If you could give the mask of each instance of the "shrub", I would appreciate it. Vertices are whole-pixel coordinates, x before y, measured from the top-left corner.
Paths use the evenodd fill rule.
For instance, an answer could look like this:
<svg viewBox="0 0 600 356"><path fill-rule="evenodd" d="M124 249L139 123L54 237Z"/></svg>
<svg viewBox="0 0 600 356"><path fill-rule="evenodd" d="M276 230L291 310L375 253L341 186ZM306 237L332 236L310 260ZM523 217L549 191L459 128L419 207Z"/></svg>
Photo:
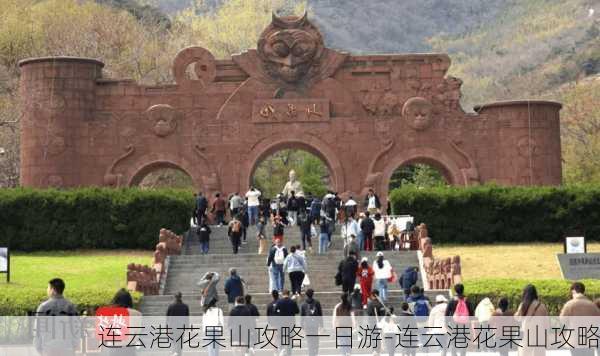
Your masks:
<svg viewBox="0 0 600 356"><path fill-rule="evenodd" d="M137 189L112 189L90 188L67 190L40 190L19 188L0 190L0 246L10 246L12 250L31 251L39 250L106 249L120 248L137 249L150 249L155 246L160 228L167 228L181 234L187 229L194 204L191 192L172 190L144 191Z"/></svg>
<svg viewBox="0 0 600 356"><path fill-rule="evenodd" d="M397 189L392 192L390 198L394 213L407 213L415 216L415 223L425 222L429 229L429 234L436 243L470 243L525 242L541 241L548 242L559 242L565 234L584 232L588 240L600 240L600 187L584 186L560 187L513 187L482 186L470 188L445 187L422 190L410 188Z"/></svg>
<svg viewBox="0 0 600 356"><path fill-rule="evenodd" d="M523 288L528 284L533 284L536 288L540 299L548 308L550 315L559 315L564 304L571 298L569 290L571 282L563 280L542 280L532 281L509 279L486 279L482 280L468 281L464 283L466 296L476 306L483 298L488 297L496 306L500 298L505 297L509 299L511 310L516 311L520 302ZM600 281L594 280L582 280L586 287L586 295L593 300L600 297Z"/></svg>

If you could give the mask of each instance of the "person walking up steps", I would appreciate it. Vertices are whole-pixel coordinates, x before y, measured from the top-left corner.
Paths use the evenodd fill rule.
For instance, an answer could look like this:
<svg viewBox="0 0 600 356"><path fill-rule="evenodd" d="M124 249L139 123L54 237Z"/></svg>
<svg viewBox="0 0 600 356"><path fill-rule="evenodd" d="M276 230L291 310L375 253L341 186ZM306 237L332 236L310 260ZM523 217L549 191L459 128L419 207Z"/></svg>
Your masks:
<svg viewBox="0 0 600 356"><path fill-rule="evenodd" d="M350 252L347 258L340 262L338 269L338 273L340 277L342 288L344 293L350 294L353 290L355 284L357 269L358 271L358 263L354 252Z"/></svg>
<svg viewBox="0 0 600 356"><path fill-rule="evenodd" d="M239 217L234 217L230 222L228 226L228 234L232 247L233 253L237 255L241 243L241 239L243 226L241 221L240 221Z"/></svg>
<svg viewBox="0 0 600 356"><path fill-rule="evenodd" d="M244 295L244 282L242 278L237 274L237 270L234 268L230 268L229 272L230 276L225 282L224 291L227 296L228 301L230 310L233 308L236 298Z"/></svg>
<svg viewBox="0 0 600 356"><path fill-rule="evenodd" d="M216 193L215 195L215 199L213 202L212 208L211 212L215 214L215 219L216 219L215 223L220 227L225 223L225 217L227 202L221 197L220 193Z"/></svg>
<svg viewBox="0 0 600 356"><path fill-rule="evenodd" d="M328 231L329 227L325 219L320 220L319 229L320 232L319 237L319 254L326 254L328 250Z"/></svg>
<svg viewBox="0 0 600 356"><path fill-rule="evenodd" d="M285 227L282 217L279 215L275 215L273 219L273 242L280 241L282 244L283 242Z"/></svg>
<svg viewBox="0 0 600 356"><path fill-rule="evenodd" d="M259 207L260 203L259 199L262 193L253 187L252 186L246 194L248 210L249 217L249 221L250 225L254 225L257 223L258 219Z"/></svg>
<svg viewBox="0 0 600 356"><path fill-rule="evenodd" d="M314 290L309 288L306 292L306 298L300 309L300 314L302 317L302 327L307 335L318 335L319 329L323 327L323 314L321 305L319 301L313 298L314 294ZM319 350L319 337L307 337L306 341L308 345L308 356L318 356Z"/></svg>
<svg viewBox="0 0 600 356"><path fill-rule="evenodd" d="M375 288L379 291L381 298L384 303L387 302L388 280L392 278L392 267L388 260L384 260L384 255L381 251L377 253L377 257L373 265L374 274L375 278Z"/></svg>
<svg viewBox="0 0 600 356"><path fill-rule="evenodd" d="M362 221L360 225L360 228L364 235L365 245L365 251L369 251L373 250L373 232L375 228L374 221L370 218L370 214L368 210L366 213L365 211L365 217Z"/></svg>
<svg viewBox="0 0 600 356"><path fill-rule="evenodd" d="M211 230L206 221L203 221L201 225L198 227L196 231L198 235L201 249L201 254L208 254L209 250L209 246Z"/></svg>
<svg viewBox="0 0 600 356"><path fill-rule="evenodd" d="M271 289L273 290L282 291L284 287L285 282L284 273L284 263L285 259L288 255L288 251L280 239L275 239L275 245L271 247L267 261L267 265L269 269Z"/></svg>
<svg viewBox="0 0 600 356"><path fill-rule="evenodd" d="M288 218L289 221L291 226L298 225L298 212L299 208L298 199L296 196L294 191L290 191L290 196L287 200L287 204Z"/></svg>
<svg viewBox="0 0 600 356"><path fill-rule="evenodd" d="M264 216L260 216L259 220L256 226L257 226L257 233L256 237L258 242L258 254L262 255L262 254L266 253L267 247L266 229L266 225Z"/></svg>
<svg viewBox="0 0 600 356"><path fill-rule="evenodd" d="M202 316L202 332L205 333L204 337L208 339L210 336L207 334L212 330L219 329L224 329L225 327L223 312L221 309L216 306L217 300L211 300L209 303L203 306L204 313ZM204 347L207 351L209 356L218 356L220 348L220 342L211 342Z"/></svg>
<svg viewBox="0 0 600 356"><path fill-rule="evenodd" d="M290 247L290 254L288 254L284 261L284 270L288 272L291 285L292 299L294 299L300 296L302 283L307 269L305 258L299 254L295 246Z"/></svg>
<svg viewBox="0 0 600 356"><path fill-rule="evenodd" d="M201 304L204 306L209 304L213 299L218 302L218 296L217 285L220 279L219 273L214 272L207 272L196 285L200 288L201 294Z"/></svg>
<svg viewBox="0 0 600 356"><path fill-rule="evenodd" d="M181 292L177 292L174 297L175 301L168 307L166 315L167 315L167 325L173 328L173 337L176 341L183 332L183 328L187 325L189 325L189 314L190 316L189 308L187 304L183 303L182 298ZM173 342L173 352L170 356L181 356L182 352L182 343L178 342Z"/></svg>
<svg viewBox="0 0 600 356"><path fill-rule="evenodd" d="M374 271L368 263L368 257L363 257L360 265L357 271L357 276L358 276L361 289L362 299L362 307L365 308L368 302L368 299L371 294L373 281Z"/></svg>

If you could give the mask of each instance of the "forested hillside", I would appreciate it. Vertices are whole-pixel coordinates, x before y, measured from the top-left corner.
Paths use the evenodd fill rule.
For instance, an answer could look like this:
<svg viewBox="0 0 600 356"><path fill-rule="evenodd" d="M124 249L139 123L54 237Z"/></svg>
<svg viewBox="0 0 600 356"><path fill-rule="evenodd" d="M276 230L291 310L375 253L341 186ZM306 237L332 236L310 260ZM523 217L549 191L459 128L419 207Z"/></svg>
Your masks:
<svg viewBox="0 0 600 356"><path fill-rule="evenodd" d="M257 37L270 20L272 11L283 13L300 13L307 9L311 18L319 25L329 46L357 53L448 52L454 62L449 73L463 79L463 108L469 112L474 104L510 98L542 98L562 101L566 105L562 113L564 164L566 183L594 182L600 179L600 0L376 0L97 0L0 0L0 141L0 186L18 185L18 145L19 117L17 92L19 60L27 57L53 55L69 55L99 58L106 63L105 77L129 77L144 83L166 83L171 81L170 64L179 49L192 45L202 45L220 58L255 46Z"/></svg>

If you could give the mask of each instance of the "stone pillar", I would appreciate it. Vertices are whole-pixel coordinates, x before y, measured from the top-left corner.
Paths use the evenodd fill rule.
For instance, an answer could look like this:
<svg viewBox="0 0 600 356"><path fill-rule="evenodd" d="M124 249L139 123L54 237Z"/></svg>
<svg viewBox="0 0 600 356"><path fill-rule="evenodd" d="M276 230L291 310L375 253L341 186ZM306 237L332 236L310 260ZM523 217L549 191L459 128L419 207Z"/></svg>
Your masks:
<svg viewBox="0 0 600 356"><path fill-rule="evenodd" d="M562 105L556 102L532 100L521 100L517 101L498 102L475 107L476 111L496 121L496 138L494 172L492 177L484 177L485 181L496 181L503 184L514 185L560 185L562 181L562 169L559 113Z"/></svg>
<svg viewBox="0 0 600 356"><path fill-rule="evenodd" d="M82 129L86 121L92 117L95 106L95 91L96 79L100 77L103 63L93 59L70 57L49 57L22 60L19 64L21 70L20 87L22 112L23 116L21 134L21 185L32 187L75 187L80 185L79 150L83 134Z"/></svg>

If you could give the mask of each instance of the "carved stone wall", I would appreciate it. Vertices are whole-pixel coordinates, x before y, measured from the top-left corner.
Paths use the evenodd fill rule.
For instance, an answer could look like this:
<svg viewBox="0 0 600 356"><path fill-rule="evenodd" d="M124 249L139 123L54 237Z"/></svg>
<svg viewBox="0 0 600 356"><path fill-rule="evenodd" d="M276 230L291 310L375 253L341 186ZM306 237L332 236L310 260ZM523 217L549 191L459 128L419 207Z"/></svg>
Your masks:
<svg viewBox="0 0 600 356"><path fill-rule="evenodd" d="M211 52L199 47L184 48L174 60L175 85L143 86L129 80L108 80L101 77L102 63L92 59L59 57L29 59L21 62L21 93L23 100L22 160L21 181L24 186L124 186L136 184L153 168L178 167L189 174L197 188L209 193L219 191L227 193L246 190L256 165L268 154L283 148L303 148L322 158L331 171L333 188L341 193L358 195L373 187L385 199L391 174L401 165L421 162L436 166L452 185L469 185L492 181L508 185L561 184L561 159L558 103L541 101L498 102L476 108L477 114L466 114L459 105L461 80L445 75L451 63L446 54L354 56L325 47L319 30L305 17L275 18L263 33L256 48L226 60L215 60Z"/></svg>

